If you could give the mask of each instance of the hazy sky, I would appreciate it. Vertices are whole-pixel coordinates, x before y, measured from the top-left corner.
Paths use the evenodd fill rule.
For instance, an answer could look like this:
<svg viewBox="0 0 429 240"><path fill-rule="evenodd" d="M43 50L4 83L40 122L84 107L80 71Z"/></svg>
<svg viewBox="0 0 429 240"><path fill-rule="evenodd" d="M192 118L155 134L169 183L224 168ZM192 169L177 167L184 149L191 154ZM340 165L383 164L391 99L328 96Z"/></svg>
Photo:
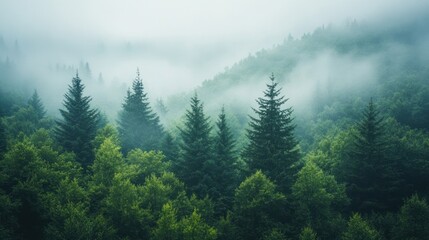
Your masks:
<svg viewBox="0 0 429 240"><path fill-rule="evenodd" d="M330 24L340 25L349 20L377 22L381 19L404 19L418 11L427 11L429 4L428 0L328 0L274 0L270 1L238 0L182 0L178 1L110 0L0 0L0 33L8 44L19 38L24 52L27 45L45 42L50 44L40 46L39 52L34 53L53 57L46 61L62 61L69 64L78 65L79 61L89 61L95 74L102 72L105 79L114 79L128 83L132 80L136 67L140 68L146 85L154 97L191 89L204 80L211 78L228 66L254 52L280 43L290 34L298 38L304 33L311 32L317 27ZM131 56L116 57L117 52L111 51L102 56L94 54L96 48L123 48L128 42L130 46L138 46L140 50Z"/></svg>

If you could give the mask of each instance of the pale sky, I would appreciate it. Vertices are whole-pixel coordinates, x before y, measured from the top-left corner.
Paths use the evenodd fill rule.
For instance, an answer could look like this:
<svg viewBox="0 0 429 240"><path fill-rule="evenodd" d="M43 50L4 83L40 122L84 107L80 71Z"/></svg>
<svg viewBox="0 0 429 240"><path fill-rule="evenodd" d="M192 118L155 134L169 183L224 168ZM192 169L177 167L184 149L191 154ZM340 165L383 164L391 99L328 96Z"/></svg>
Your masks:
<svg viewBox="0 0 429 240"><path fill-rule="evenodd" d="M8 44L19 38L22 46L45 42L35 54L41 54L52 56L48 61L63 61L77 65L79 60L89 61L95 74L101 71L106 79L114 79L128 83L133 79L136 67L140 68L148 89L156 96L175 93L192 89L206 79L210 79L226 67L263 48L268 48L280 43L290 34L298 38L304 33L312 32L316 28L328 24L340 25L351 20L370 22L403 19L417 12L429 10L429 1L425 0L299 0L267 0L263 1L249 0L172 0L168 1L124 0L0 0L0 33ZM93 50L100 46L111 48L124 46L127 42L132 46L139 46L142 50L130 56L117 57L111 52L107 56L96 57Z"/></svg>

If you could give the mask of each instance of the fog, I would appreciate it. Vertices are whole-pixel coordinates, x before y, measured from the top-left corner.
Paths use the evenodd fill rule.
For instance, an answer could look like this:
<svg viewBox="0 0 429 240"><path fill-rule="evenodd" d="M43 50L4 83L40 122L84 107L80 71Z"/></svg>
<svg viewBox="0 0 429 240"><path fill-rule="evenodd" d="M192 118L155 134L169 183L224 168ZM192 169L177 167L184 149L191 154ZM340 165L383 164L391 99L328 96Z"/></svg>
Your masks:
<svg viewBox="0 0 429 240"><path fill-rule="evenodd" d="M1 0L0 5L0 31L5 47L0 50L0 60L16 63L28 93L37 88L50 112L54 113L61 105L62 98L75 71L79 69L88 94L92 96L96 105L101 106L113 118L135 76L136 68L140 69L146 89L152 101L159 98L165 99L169 96L190 91L201 85L204 80L211 79L225 68L264 48L271 48L291 35L297 38L323 25L342 25L349 21L368 22L375 25L394 27L399 23L411 21L413 16L428 13L429 2L417 0L347 1L338 0L322 1L294 1L290 0L256 1L141 1L137 0L115 1L69 1L47 0L34 1L22 0ZM296 89L290 93L291 103L305 102L310 91L300 92L295 90L308 89L308 80L317 78L322 82L339 80L332 77L331 72L353 66L341 87L353 87L349 83L362 84L357 78L371 81L376 73L374 64L376 56L355 62L351 56L339 56L327 50L307 62L298 64L297 68L286 77L294 80L285 87ZM241 92L252 97L263 90L263 83L257 86L227 90L235 96L239 96ZM87 62L91 72L81 72Z"/></svg>

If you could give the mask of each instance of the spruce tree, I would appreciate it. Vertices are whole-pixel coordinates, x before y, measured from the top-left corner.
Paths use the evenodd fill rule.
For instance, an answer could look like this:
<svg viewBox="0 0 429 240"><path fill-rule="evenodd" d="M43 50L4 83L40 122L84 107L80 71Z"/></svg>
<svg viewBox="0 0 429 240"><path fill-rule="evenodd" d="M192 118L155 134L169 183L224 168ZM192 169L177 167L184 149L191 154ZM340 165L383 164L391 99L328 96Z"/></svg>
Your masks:
<svg viewBox="0 0 429 240"><path fill-rule="evenodd" d="M380 113L371 99L367 107L363 112L363 120L357 124L357 132L354 137L354 146L350 154L349 162L346 162L344 172L349 195L352 199L351 206L354 211L367 212L388 210L394 208L400 200L396 199L395 192L400 183L400 178L397 165L394 160L387 157L388 144L385 140L385 129L382 116L380 118Z"/></svg>
<svg viewBox="0 0 429 240"><path fill-rule="evenodd" d="M168 161L175 162L177 162L178 158L179 149L175 139L173 137L169 132L166 132L161 144L162 148L162 151Z"/></svg>
<svg viewBox="0 0 429 240"><path fill-rule="evenodd" d="M264 91L264 98L258 98L257 102L259 106L258 109L253 109L257 117L250 117L249 129L247 131L247 135L249 142L244 151L243 156L248 164L250 171L262 170L267 176L274 180L281 190L286 193L290 191L290 187L294 181L294 176L298 170L297 163L299 158L299 154L296 141L293 132L296 126L291 122L293 121L292 114L292 107L284 109L282 107L287 101L284 96L280 96L281 89L275 81L274 75L270 76L271 83L267 85L267 90Z"/></svg>
<svg viewBox="0 0 429 240"><path fill-rule="evenodd" d="M160 123L159 117L151 109L147 95L144 91L143 83L138 70L137 71L137 75L132 86L132 91L128 90L126 98L119 116L119 134L123 150L126 153L135 148L140 148L143 150L160 150L160 142L163 136L163 129Z"/></svg>
<svg viewBox="0 0 429 240"><path fill-rule="evenodd" d="M217 186L219 190L220 198L217 202L217 210L221 213L225 213L227 208L232 205L234 189L236 188L237 180L236 162L235 141L233 135L229 126L228 127L225 111L223 107L216 123L217 129L214 143L215 151L214 162L215 160L215 172L214 176L216 180Z"/></svg>
<svg viewBox="0 0 429 240"><path fill-rule="evenodd" d="M83 96L84 85L82 83L77 73L69 86L68 93L65 94L65 99L63 104L65 109L59 109L63 120L56 121L57 125L55 131L58 141L66 151L70 151L76 154L77 161L81 163L84 168L91 164L94 159L93 147L93 143L96 133L96 128L98 121L98 110L90 108L90 103L92 99L88 96Z"/></svg>
<svg viewBox="0 0 429 240"><path fill-rule="evenodd" d="M34 111L39 121L43 118L45 117L46 113L44 106L36 90L34 90L34 92L32 96L28 101L28 105L33 108Z"/></svg>
<svg viewBox="0 0 429 240"><path fill-rule="evenodd" d="M205 116L203 109L203 105L198 98L197 93L191 99L191 109L186 111L185 118L185 126L179 129L181 139L179 160L175 165L177 174L184 182L192 193L194 193L203 198L207 194L216 196L219 195L213 175L213 171L215 165L212 159L212 142L210 138L211 127L209 122L209 118Z"/></svg>

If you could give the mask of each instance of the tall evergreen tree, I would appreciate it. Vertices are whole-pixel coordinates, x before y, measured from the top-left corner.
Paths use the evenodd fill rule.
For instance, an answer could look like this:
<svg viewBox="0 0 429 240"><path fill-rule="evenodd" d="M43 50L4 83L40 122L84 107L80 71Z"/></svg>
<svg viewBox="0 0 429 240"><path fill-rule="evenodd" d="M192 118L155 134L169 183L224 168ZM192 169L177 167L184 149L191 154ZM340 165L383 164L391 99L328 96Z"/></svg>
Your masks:
<svg viewBox="0 0 429 240"><path fill-rule="evenodd" d="M81 163L84 168L91 164L94 159L93 147L93 143L96 133L96 129L99 117L98 110L90 108L90 103L92 99L88 96L83 96L84 85L82 83L77 73L69 86L68 93L65 94L65 99L63 104L65 108L60 110L63 120L57 121L57 126L55 130L58 142L63 146L65 150L75 152L77 159L77 161Z"/></svg>
<svg viewBox="0 0 429 240"><path fill-rule="evenodd" d="M267 89L264 93L264 98L258 98L257 102L259 106L258 109L253 109L257 117L250 117L250 127L247 132L249 143L245 148L243 156L247 161L250 170L254 171L258 169L262 170L267 176L274 180L279 187L284 192L289 192L293 181L294 176L298 170L297 164L299 157L299 153L293 132L295 127L292 122L292 108L281 109L287 101L284 96L280 96L281 89L275 81L274 75L270 76L271 83L267 85Z"/></svg>
<svg viewBox="0 0 429 240"><path fill-rule="evenodd" d="M46 111L42 102L36 90L34 90L34 92L32 96L28 101L28 105L33 108L34 111L39 121L46 116Z"/></svg>
<svg viewBox="0 0 429 240"><path fill-rule="evenodd" d="M151 109L147 95L144 91L143 83L138 70L137 71L137 75L132 86L132 91L128 91L121 111L119 117L119 134L123 149L125 153L135 148L140 148L143 150L160 150L160 142L163 136L163 129L160 123L159 117Z"/></svg>
<svg viewBox="0 0 429 240"><path fill-rule="evenodd" d="M220 196L217 206L218 211L225 213L227 208L232 205L234 190L236 188L237 180L236 162L235 141L233 135L229 126L228 127L225 111L223 107L216 123L217 129L214 143L215 151L214 162L215 160L215 172L214 176L216 180L217 186L219 190Z"/></svg>
<svg viewBox="0 0 429 240"><path fill-rule="evenodd" d="M185 126L179 129L182 142L180 145L180 155L179 160L176 164L177 175L181 178L188 187L190 191L197 194L198 196L203 197L207 194L212 195L218 195L215 181L212 170L216 167L212 159L212 142L210 138L211 127L209 122L209 118L205 116L203 109L203 105L198 98L196 93L191 99L191 109L186 111L185 119Z"/></svg>
<svg viewBox="0 0 429 240"><path fill-rule="evenodd" d="M349 162L346 162L344 169L345 179L347 183L348 193L352 200L351 205L353 210L362 212L381 211L394 208L394 205L400 204L400 200L396 199L395 192L400 183L400 178L398 170L394 160L387 157L388 144L385 140L384 133L385 129L382 117L371 99L367 107L363 112L363 120L357 124L357 133L354 137L354 146L350 155Z"/></svg>
<svg viewBox="0 0 429 240"><path fill-rule="evenodd" d="M162 151L168 161L176 162L178 158L179 149L175 139L173 137L171 133L167 132L166 132L161 144L162 148Z"/></svg>

